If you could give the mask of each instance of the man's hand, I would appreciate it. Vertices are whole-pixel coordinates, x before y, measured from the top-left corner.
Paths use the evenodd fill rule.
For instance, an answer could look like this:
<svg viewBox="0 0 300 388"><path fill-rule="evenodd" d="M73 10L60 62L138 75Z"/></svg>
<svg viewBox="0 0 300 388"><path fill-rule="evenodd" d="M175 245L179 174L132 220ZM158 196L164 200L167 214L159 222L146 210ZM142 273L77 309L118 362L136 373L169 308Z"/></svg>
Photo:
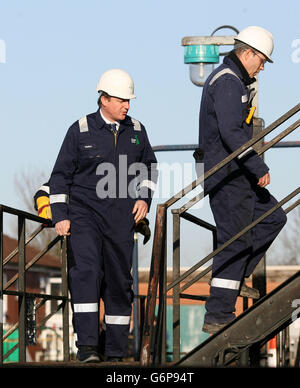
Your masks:
<svg viewBox="0 0 300 388"><path fill-rule="evenodd" d="M264 177L259 178L258 182L258 186L262 187L262 188L268 185L269 183L270 185L270 174L268 173L263 176Z"/></svg>
<svg viewBox="0 0 300 388"><path fill-rule="evenodd" d="M146 217L148 211L148 207L147 203L143 200L137 200L135 203L132 213L133 214L135 214L134 219L135 223L137 223L141 220Z"/></svg>
<svg viewBox="0 0 300 388"><path fill-rule="evenodd" d="M61 221L56 223L55 225L55 229L58 235L63 236L69 236L70 234L69 229L70 231L70 220L63 220Z"/></svg>

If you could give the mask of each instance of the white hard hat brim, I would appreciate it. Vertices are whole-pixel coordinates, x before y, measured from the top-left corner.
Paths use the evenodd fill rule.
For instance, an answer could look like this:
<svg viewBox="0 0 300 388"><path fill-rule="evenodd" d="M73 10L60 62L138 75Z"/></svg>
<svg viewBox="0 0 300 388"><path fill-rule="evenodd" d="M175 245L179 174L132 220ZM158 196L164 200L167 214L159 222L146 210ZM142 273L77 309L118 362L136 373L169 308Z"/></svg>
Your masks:
<svg viewBox="0 0 300 388"><path fill-rule="evenodd" d="M125 95L116 95L110 94L106 92L104 93L106 93L111 97L119 98L127 100L132 99L136 99L136 95L135 94ZM101 95L104 91L100 90L99 91L97 87L97 91L99 94L100 97Z"/></svg>
<svg viewBox="0 0 300 388"><path fill-rule="evenodd" d="M273 59L268 55L267 54L262 52L256 48L253 47L247 42L234 38L235 42L238 42L246 44L254 50L259 52L266 57L266 60L271 63L274 63Z"/></svg>

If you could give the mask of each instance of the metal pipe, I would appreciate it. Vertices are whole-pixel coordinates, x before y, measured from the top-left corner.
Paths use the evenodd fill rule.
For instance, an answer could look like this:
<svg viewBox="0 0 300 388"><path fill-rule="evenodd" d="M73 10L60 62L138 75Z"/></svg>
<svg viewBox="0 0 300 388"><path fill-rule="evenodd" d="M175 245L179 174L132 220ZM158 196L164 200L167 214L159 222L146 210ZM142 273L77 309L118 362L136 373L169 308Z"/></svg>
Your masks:
<svg viewBox="0 0 300 388"><path fill-rule="evenodd" d="M198 146L198 144L178 144L176 145L160 145L154 146L152 147L154 152L185 151L194 151ZM296 148L300 147L300 141L282 141L273 146L273 148ZM269 144L268 143L268 142L264 142L263 145Z"/></svg>

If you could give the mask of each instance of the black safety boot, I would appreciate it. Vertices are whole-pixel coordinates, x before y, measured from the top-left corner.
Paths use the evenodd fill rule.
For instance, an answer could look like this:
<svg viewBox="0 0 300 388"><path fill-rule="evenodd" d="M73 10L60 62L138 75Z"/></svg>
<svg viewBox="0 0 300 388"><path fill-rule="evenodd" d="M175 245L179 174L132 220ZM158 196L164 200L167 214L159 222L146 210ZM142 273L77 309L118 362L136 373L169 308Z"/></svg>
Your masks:
<svg viewBox="0 0 300 388"><path fill-rule="evenodd" d="M260 297L260 295L259 290L250 287L245 284L245 281L244 281L241 287L239 294L240 296L255 299L259 299Z"/></svg>
<svg viewBox="0 0 300 388"><path fill-rule="evenodd" d="M96 346L80 345L82 346L78 346L77 359L78 361L83 363L100 362L100 359L97 351L97 347Z"/></svg>
<svg viewBox="0 0 300 388"><path fill-rule="evenodd" d="M206 323L206 321L203 325L202 330L204 332L211 334L211 335L216 333L221 329L226 326L229 322L223 323Z"/></svg>

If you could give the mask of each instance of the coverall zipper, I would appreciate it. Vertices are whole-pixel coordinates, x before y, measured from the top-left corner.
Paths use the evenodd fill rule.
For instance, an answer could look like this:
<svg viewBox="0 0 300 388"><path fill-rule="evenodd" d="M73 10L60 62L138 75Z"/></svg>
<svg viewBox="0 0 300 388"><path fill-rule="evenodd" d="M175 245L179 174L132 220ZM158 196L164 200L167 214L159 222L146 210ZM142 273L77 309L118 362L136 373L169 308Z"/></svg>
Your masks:
<svg viewBox="0 0 300 388"><path fill-rule="evenodd" d="M116 163L116 150L118 135L118 133L113 133L114 137L114 160Z"/></svg>

